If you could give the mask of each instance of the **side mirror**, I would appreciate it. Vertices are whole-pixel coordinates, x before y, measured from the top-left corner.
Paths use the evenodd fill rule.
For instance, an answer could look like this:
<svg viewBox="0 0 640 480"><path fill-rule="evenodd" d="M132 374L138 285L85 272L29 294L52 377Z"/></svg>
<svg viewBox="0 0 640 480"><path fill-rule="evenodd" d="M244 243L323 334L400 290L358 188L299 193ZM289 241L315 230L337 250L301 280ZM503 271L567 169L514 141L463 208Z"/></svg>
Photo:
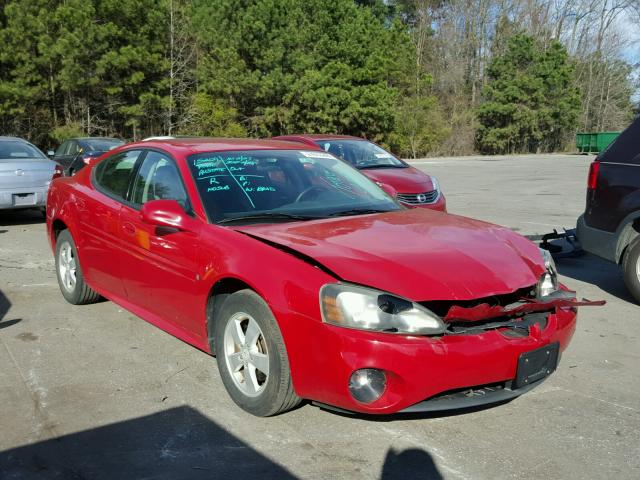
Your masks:
<svg viewBox="0 0 640 480"><path fill-rule="evenodd" d="M162 227L176 229L180 231L193 232L196 230L197 224L195 220L187 214L177 201L173 200L154 200L148 202L143 205L140 214L144 223L158 227Z"/></svg>
<svg viewBox="0 0 640 480"><path fill-rule="evenodd" d="M51 158L53 158L55 154L55 151L53 150L48 150L47 152L47 156Z"/></svg>
<svg viewBox="0 0 640 480"><path fill-rule="evenodd" d="M390 185L380 182L376 182L381 189L390 196L395 199L396 199L398 193L396 189Z"/></svg>

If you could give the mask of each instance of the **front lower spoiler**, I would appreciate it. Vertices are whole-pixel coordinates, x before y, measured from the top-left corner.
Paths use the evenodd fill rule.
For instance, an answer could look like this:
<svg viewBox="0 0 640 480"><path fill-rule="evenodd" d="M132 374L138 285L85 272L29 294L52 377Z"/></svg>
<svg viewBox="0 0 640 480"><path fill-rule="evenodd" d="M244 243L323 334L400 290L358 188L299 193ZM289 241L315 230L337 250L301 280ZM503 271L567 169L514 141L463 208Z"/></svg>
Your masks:
<svg viewBox="0 0 640 480"><path fill-rule="evenodd" d="M398 412L399 413L409 413L436 412L454 410L471 408L505 402L513 399L531 390L541 384L547 378L544 378L536 382L516 389L511 388L513 382L509 381L501 385L497 385L472 388L467 389L453 393L437 396L419 403L413 405Z"/></svg>
<svg viewBox="0 0 640 480"><path fill-rule="evenodd" d="M416 413L441 412L472 408L506 402L526 393L533 389L545 381L546 377L536 382L516 389L511 389L512 381L507 381L500 385L470 388L458 392L440 395L418 403L399 411L393 414ZM312 401L312 404L322 409L349 415L360 415L360 413L352 411L315 401Z"/></svg>

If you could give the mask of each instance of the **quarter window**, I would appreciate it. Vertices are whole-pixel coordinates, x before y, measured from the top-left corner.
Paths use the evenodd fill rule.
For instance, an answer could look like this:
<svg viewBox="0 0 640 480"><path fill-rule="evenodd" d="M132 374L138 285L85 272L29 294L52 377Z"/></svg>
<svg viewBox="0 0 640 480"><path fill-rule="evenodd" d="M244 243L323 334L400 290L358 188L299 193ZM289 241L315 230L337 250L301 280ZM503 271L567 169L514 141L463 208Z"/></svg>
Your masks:
<svg viewBox="0 0 640 480"><path fill-rule="evenodd" d="M95 175L95 180L98 187L106 193L125 199L131 175L137 160L141 152L139 151L125 151L117 154L101 162L96 166Z"/></svg>

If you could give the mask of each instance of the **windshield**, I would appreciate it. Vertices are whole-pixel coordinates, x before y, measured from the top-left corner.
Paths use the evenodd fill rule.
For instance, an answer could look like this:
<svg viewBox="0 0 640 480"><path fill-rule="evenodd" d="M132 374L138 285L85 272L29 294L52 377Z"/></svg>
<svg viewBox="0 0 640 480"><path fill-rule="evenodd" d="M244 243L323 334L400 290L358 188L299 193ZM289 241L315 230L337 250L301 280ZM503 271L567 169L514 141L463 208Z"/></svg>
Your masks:
<svg viewBox="0 0 640 480"><path fill-rule="evenodd" d="M0 141L0 160L11 160L13 161L23 159L46 159L43 153L38 149L32 145L25 142L9 140Z"/></svg>
<svg viewBox="0 0 640 480"><path fill-rule="evenodd" d="M405 164L390 153L378 146L366 140L332 139L315 141L315 143L325 151L330 153L349 163L358 169L375 168L407 168Z"/></svg>
<svg viewBox="0 0 640 480"><path fill-rule="evenodd" d="M85 150L89 152L95 151L98 152L105 152L124 144L124 141L117 139L98 139L94 140L85 141Z"/></svg>
<svg viewBox="0 0 640 480"><path fill-rule="evenodd" d="M189 156L188 163L209 218L215 222L226 222L238 220L245 222L298 220L402 209L397 203L367 178L328 153L316 151L278 150L254 150L250 151L212 152Z"/></svg>

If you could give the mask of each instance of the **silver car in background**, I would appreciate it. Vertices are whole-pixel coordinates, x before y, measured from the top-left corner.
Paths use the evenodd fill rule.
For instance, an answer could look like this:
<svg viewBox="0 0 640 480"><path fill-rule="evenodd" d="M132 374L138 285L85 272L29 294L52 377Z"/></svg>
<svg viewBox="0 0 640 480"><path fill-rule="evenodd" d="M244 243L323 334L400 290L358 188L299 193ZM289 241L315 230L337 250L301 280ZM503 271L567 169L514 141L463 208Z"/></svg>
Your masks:
<svg viewBox="0 0 640 480"><path fill-rule="evenodd" d="M45 156L38 148L21 138L0 136L0 210L10 209L45 208L48 189L54 174L56 164Z"/></svg>

